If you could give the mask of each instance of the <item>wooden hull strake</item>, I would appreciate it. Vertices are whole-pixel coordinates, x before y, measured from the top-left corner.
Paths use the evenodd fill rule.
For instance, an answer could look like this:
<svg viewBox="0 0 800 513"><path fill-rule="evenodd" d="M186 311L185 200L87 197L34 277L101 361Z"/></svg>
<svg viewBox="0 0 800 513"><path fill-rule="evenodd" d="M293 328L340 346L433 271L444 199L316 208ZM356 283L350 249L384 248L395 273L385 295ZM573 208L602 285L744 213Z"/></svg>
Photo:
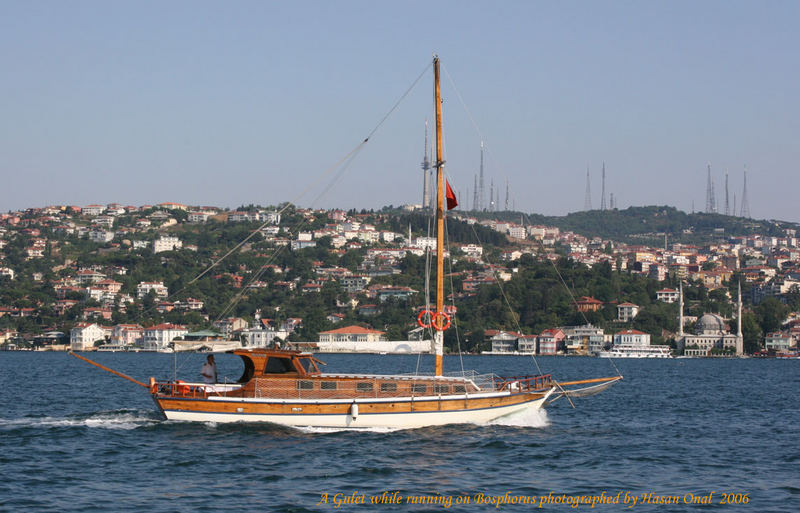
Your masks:
<svg viewBox="0 0 800 513"><path fill-rule="evenodd" d="M154 396L155 401L168 420L217 422L269 422L283 425L342 428L373 428L377 427L410 428L459 423L484 423L500 417L525 410L539 410L552 393L553 389L542 391L515 393L511 391L471 394L458 396L398 397L393 398L308 400L210 396L203 398Z"/></svg>

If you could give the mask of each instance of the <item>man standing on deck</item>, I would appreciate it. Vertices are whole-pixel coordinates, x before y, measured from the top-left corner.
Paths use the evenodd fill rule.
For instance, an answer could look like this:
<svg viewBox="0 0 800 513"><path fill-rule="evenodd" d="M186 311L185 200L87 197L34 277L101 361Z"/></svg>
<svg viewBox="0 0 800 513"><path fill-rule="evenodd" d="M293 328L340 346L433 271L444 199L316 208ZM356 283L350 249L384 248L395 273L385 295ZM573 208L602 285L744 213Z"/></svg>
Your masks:
<svg viewBox="0 0 800 513"><path fill-rule="evenodd" d="M201 374L205 383L212 384L217 383L217 370L214 359L214 355L208 355L206 363L202 366L201 370Z"/></svg>

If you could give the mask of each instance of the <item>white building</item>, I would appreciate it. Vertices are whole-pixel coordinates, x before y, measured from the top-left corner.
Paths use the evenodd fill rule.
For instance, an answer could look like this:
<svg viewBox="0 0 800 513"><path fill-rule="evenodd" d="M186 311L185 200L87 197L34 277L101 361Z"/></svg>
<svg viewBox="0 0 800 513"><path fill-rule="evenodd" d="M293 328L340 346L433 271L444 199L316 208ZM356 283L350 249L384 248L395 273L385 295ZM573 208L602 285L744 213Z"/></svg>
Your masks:
<svg viewBox="0 0 800 513"><path fill-rule="evenodd" d="M88 232L88 237L90 241L98 243L106 243L111 241L114 237L114 233L106 230L95 229Z"/></svg>
<svg viewBox="0 0 800 513"><path fill-rule="evenodd" d="M636 330L630 329L628 330L624 330L614 334L613 342L616 347L621 345L639 347L650 346L651 338L650 334Z"/></svg>
<svg viewBox="0 0 800 513"><path fill-rule="evenodd" d="M118 324L113 327L111 337L112 343L121 346L141 346L143 341L144 328L137 324Z"/></svg>
<svg viewBox="0 0 800 513"><path fill-rule="evenodd" d="M93 349L96 341L105 341L106 331L95 323L78 323L70 332L70 346L73 351L83 351Z"/></svg>
<svg viewBox="0 0 800 513"><path fill-rule="evenodd" d="M431 340L425 340L387 341L384 332L356 326L350 326L334 330L320 333L316 349L319 352L354 352L377 353L427 353L431 351Z"/></svg>
<svg viewBox="0 0 800 513"><path fill-rule="evenodd" d="M206 212L200 212L194 211L196 212L189 212L187 220L189 223L204 223L208 221L210 214Z"/></svg>
<svg viewBox="0 0 800 513"><path fill-rule="evenodd" d="M157 351L165 349L174 339L186 335L188 331L185 326L165 323L144 329L143 344L143 349L151 351Z"/></svg>
<svg viewBox="0 0 800 513"><path fill-rule="evenodd" d="M168 289L164 286L163 282L142 282L137 285L137 297L141 299L148 295L150 291L154 291L157 297L162 298L166 298L168 295Z"/></svg>
<svg viewBox="0 0 800 513"><path fill-rule="evenodd" d="M96 216L101 214L105 211L105 207L101 205L89 205L82 208L81 212L85 215L90 216Z"/></svg>
<svg viewBox="0 0 800 513"><path fill-rule="evenodd" d="M627 322L631 321L635 318L639 311L640 307L632 303L626 302L620 304L617 306L618 312L618 320L622 322Z"/></svg>
<svg viewBox="0 0 800 513"><path fill-rule="evenodd" d="M674 289L665 288L656 292L657 300L667 303L673 303L678 300L679 292Z"/></svg>
<svg viewBox="0 0 800 513"><path fill-rule="evenodd" d="M356 325L319 333L319 342L365 342L386 341L385 332L361 327Z"/></svg>
<svg viewBox="0 0 800 513"><path fill-rule="evenodd" d="M153 241L153 252L156 253L167 251L171 251L182 248L182 241L178 237L172 236L161 236L160 238Z"/></svg>

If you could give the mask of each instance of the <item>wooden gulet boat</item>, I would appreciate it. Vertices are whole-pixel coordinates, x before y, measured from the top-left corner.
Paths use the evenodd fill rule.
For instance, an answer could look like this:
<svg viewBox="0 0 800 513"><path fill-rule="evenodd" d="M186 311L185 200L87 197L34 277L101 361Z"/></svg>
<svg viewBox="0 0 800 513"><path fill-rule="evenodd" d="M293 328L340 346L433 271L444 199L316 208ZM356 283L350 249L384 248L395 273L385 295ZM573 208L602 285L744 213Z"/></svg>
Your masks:
<svg viewBox="0 0 800 513"><path fill-rule="evenodd" d="M450 320L444 309L443 255L444 251L444 186L442 148L442 106L439 79L439 58L433 57L435 106L437 191L437 243L436 308L424 321L434 330L433 351L435 358L435 374L430 376L406 375L339 374L321 372L316 358L310 353L285 349L241 349L230 351L243 359L244 373L236 384L213 384L157 381L153 378L146 384L107 368L103 368L148 388L159 410L170 420L219 422L260 421L292 426L347 428L410 428L457 423L483 423L520 411L541 408L545 403L570 394L563 386L590 383L595 384L585 390L587 395L608 387L622 376L559 384L549 374L508 378L464 372L446 377L443 372L443 332L450 326ZM101 366L81 356L75 355L91 363Z"/></svg>

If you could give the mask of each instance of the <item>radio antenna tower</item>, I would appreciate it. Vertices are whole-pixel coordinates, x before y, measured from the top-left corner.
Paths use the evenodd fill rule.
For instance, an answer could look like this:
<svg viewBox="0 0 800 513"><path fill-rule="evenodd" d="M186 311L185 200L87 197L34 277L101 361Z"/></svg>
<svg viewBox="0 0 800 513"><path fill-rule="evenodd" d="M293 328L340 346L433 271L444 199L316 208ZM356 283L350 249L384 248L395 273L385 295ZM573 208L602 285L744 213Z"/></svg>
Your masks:
<svg viewBox="0 0 800 513"><path fill-rule="evenodd" d="M731 215L730 214L729 201L729 192L728 175L728 171L726 168L725 179L725 199L724 214L727 216Z"/></svg>
<svg viewBox="0 0 800 513"><path fill-rule="evenodd" d="M706 202L705 213L713 213L714 208L713 191L713 187L711 173L711 165L709 160L707 167L707 183L706 198Z"/></svg>
<svg viewBox="0 0 800 513"><path fill-rule="evenodd" d="M602 171L601 178L602 176L601 195L601 199L600 210L606 210L607 206L606 207L605 186L605 164L603 161L602 167Z"/></svg>
<svg viewBox="0 0 800 513"><path fill-rule="evenodd" d="M478 180L477 175L474 175L473 201L472 206L472 210L478 210Z"/></svg>
<svg viewBox="0 0 800 513"><path fill-rule="evenodd" d="M495 205L494 199L494 195L493 178L490 182L489 207L488 210L493 213Z"/></svg>
<svg viewBox="0 0 800 513"><path fill-rule="evenodd" d="M589 167L587 164L585 197L584 210L588 211L592 210L591 194L590 183Z"/></svg>
<svg viewBox="0 0 800 513"><path fill-rule="evenodd" d="M424 158L421 164L424 176L423 193L423 208L429 208L431 205L430 189L429 178L430 162L428 154L428 122L426 118L425 125L425 135Z"/></svg>
<svg viewBox="0 0 800 513"><path fill-rule="evenodd" d="M506 182L506 186L505 205L505 211L509 211L509 183L507 178Z"/></svg>
<svg viewBox="0 0 800 513"><path fill-rule="evenodd" d="M750 213L748 200L747 193L747 166L745 166L744 171L744 180L743 191L741 201L741 206L740 217L746 218L750 218Z"/></svg>
<svg viewBox="0 0 800 513"><path fill-rule="evenodd" d="M484 169L484 142L481 140L480 165L479 183L478 202L478 210L481 211L486 210L486 205L484 204L485 192Z"/></svg>

